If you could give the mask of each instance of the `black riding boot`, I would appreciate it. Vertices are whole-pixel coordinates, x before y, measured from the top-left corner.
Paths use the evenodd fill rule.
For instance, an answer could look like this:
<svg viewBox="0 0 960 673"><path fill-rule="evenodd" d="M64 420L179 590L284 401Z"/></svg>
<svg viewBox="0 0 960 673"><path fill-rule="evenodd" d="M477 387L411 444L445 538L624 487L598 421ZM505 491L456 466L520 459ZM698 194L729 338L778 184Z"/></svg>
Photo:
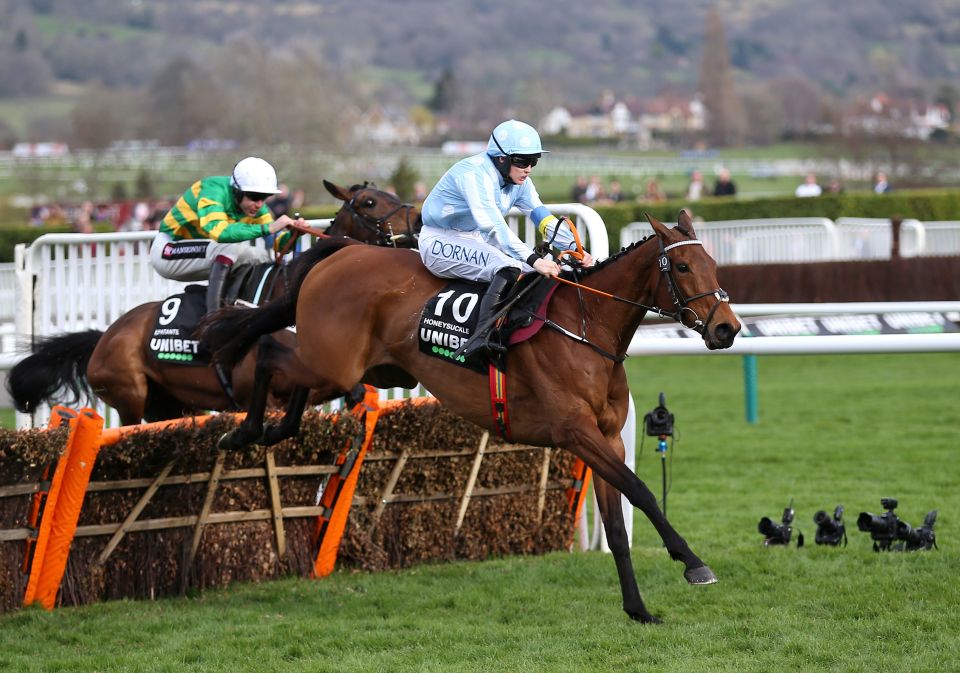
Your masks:
<svg viewBox="0 0 960 673"><path fill-rule="evenodd" d="M206 306L207 314L220 308L227 278L233 264L229 264L215 260L210 272L206 297Z"/></svg>
<svg viewBox="0 0 960 673"><path fill-rule="evenodd" d="M480 302L476 336L463 351L463 356L469 356L483 348L488 348L502 352L506 349L498 343L491 342L490 336L495 326L491 323L483 334L481 332L497 311L500 303L515 283L519 275L519 269L512 267L505 267L496 272Z"/></svg>

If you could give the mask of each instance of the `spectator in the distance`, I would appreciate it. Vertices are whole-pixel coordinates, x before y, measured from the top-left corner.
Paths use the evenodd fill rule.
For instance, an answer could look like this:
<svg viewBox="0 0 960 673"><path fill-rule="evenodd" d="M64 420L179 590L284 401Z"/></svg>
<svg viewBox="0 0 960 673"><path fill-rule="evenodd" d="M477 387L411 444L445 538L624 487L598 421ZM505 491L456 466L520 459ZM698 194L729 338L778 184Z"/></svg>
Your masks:
<svg viewBox="0 0 960 673"><path fill-rule="evenodd" d="M873 189L875 193L880 194L889 192L892 189L888 181L886 173L882 171L878 171L876 174Z"/></svg>
<svg viewBox="0 0 960 673"><path fill-rule="evenodd" d="M730 172L728 168L723 168L719 171L713 192L714 196L731 196L735 195L737 191L735 183L732 181Z"/></svg>
<svg viewBox="0 0 960 673"><path fill-rule="evenodd" d="M795 196L800 198L807 197L816 197L822 195L822 189L817 182L816 174L808 173L805 178L804 182L797 186L795 192Z"/></svg>

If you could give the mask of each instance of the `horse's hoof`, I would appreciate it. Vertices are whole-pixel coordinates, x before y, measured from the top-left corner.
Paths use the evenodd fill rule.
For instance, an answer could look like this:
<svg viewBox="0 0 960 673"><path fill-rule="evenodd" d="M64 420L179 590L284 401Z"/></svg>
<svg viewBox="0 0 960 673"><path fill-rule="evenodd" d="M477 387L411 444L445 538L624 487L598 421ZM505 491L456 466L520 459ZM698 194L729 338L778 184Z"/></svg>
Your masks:
<svg viewBox="0 0 960 673"><path fill-rule="evenodd" d="M684 576L690 585L705 585L717 583L718 579L709 567L704 565L700 567L686 570Z"/></svg>
<svg viewBox="0 0 960 673"><path fill-rule="evenodd" d="M218 449L228 451L234 451L239 449L243 446L241 442L238 438L238 434L236 430L232 430L223 434L218 441Z"/></svg>
<svg viewBox="0 0 960 673"><path fill-rule="evenodd" d="M290 437L288 433L283 432L280 426L269 425L266 428L263 435L258 443L264 446L272 446Z"/></svg>
<svg viewBox="0 0 960 673"><path fill-rule="evenodd" d="M366 394L366 387L361 383L357 383L344 397L344 401L348 409L351 408L364 401Z"/></svg>
<svg viewBox="0 0 960 673"><path fill-rule="evenodd" d="M661 624L662 620L645 611L638 613L633 613L628 611L627 614L633 620L645 624Z"/></svg>

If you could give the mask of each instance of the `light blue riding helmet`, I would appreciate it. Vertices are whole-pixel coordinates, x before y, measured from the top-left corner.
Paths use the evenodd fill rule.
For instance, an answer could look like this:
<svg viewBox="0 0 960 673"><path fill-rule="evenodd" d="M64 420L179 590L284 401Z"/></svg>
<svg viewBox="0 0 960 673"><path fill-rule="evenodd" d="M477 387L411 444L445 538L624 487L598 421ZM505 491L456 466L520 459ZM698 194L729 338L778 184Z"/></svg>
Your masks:
<svg viewBox="0 0 960 673"><path fill-rule="evenodd" d="M549 153L542 148L539 134L533 127L523 122L511 119L500 124L493 130L486 151L488 155L495 156L525 155Z"/></svg>

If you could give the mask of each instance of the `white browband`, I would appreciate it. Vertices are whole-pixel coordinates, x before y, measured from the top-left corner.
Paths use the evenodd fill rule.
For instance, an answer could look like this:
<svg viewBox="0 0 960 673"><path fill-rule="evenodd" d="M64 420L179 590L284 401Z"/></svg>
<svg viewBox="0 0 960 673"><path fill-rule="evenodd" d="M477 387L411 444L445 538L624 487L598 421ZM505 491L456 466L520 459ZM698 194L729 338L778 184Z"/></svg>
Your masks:
<svg viewBox="0 0 960 673"><path fill-rule="evenodd" d="M686 240L674 243L664 247L664 252L665 252L677 247L687 245L703 245L702 241L698 239L692 240Z"/></svg>

